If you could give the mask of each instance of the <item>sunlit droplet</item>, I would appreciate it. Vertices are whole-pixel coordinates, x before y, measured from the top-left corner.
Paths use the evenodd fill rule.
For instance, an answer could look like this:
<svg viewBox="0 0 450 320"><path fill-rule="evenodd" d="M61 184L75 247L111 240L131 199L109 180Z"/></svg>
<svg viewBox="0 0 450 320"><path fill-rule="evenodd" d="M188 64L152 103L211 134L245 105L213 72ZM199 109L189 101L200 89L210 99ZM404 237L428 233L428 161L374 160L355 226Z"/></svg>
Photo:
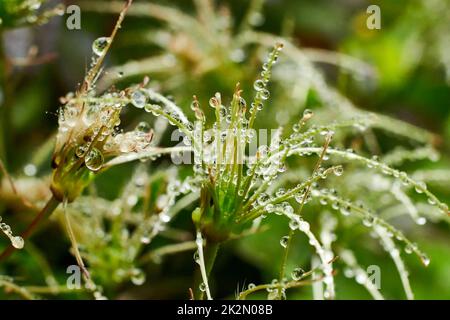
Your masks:
<svg viewBox="0 0 450 320"><path fill-rule="evenodd" d="M111 40L109 37L100 37L93 42L92 47L93 52L98 56L100 56L102 55L109 44Z"/></svg>
<svg viewBox="0 0 450 320"><path fill-rule="evenodd" d="M92 148L86 156L85 160L85 164L88 169L92 171L97 171L101 169L104 163L104 159L103 155L100 150L96 148Z"/></svg>

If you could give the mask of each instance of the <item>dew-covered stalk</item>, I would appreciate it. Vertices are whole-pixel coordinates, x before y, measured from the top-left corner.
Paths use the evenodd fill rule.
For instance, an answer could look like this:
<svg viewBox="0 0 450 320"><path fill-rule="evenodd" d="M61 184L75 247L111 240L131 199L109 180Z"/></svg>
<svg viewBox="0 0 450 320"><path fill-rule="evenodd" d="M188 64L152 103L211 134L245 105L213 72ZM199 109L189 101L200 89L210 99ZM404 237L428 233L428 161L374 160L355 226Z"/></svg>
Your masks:
<svg viewBox="0 0 450 320"><path fill-rule="evenodd" d="M387 230L380 226L375 226L374 229L381 241L382 245L386 252L388 252L392 258L399 273L400 278L405 292L405 294L408 300L414 300L414 295L412 291L408 276L409 276L408 272L402 259L401 260L400 251L396 247L394 242L388 234Z"/></svg>
<svg viewBox="0 0 450 320"><path fill-rule="evenodd" d="M284 276L288 258L288 256L291 244L295 231L295 229L290 228L289 234L285 248L280 270L279 281L283 281ZM317 172L321 165L325 154L331 141L332 135L328 135L326 138L325 143L323 147L319 158L313 170L312 174L313 178L317 173ZM306 190L303 195L297 215L301 216L303 208L305 204L306 199L308 199L311 188L312 182L306 186ZM334 298L334 288L333 293L329 298ZM283 293L279 292L279 297L280 299Z"/></svg>
<svg viewBox="0 0 450 320"><path fill-rule="evenodd" d="M72 226L69 215L67 211L67 200L63 200L63 212L65 227L66 227L68 236L71 243L74 254L75 257L78 265L82 271L84 276L88 279L90 278L89 274L86 268L80 253L78 245Z"/></svg>
<svg viewBox="0 0 450 320"><path fill-rule="evenodd" d="M375 169L386 175L391 176L400 180L407 186L413 186L417 193L423 193L428 197L428 201L431 205L435 205L447 215L450 215L448 205L440 201L434 194L429 191L424 183L417 182L408 176L405 172L394 169L378 161L376 157L369 159L351 152L333 149L332 148L328 149L328 155L335 155L351 161L356 161L366 165L369 168ZM299 147L290 151L290 154L314 153L319 154L322 149L314 147L304 147L306 148Z"/></svg>
<svg viewBox="0 0 450 320"><path fill-rule="evenodd" d="M348 267L348 269L344 270L344 274L348 277L355 277L356 282L364 286L371 295L375 300L384 300L384 298L380 291L374 283L369 279L365 270L360 266L359 266L353 253L349 249L339 251L339 255L341 259Z"/></svg>
<svg viewBox="0 0 450 320"><path fill-rule="evenodd" d="M204 257L203 250L203 239L200 231L197 231L196 246L197 246L198 258L198 263L200 267L201 276L203 281L200 285L200 291L205 292L208 300L212 300L208 280L208 276Z"/></svg>

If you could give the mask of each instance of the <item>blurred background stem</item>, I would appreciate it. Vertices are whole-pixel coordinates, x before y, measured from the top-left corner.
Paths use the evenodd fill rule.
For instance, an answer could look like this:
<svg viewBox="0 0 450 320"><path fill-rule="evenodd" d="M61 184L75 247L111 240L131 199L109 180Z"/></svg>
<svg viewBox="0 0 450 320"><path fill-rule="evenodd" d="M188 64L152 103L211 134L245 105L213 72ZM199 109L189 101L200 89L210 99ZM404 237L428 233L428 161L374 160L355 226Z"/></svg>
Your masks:
<svg viewBox="0 0 450 320"><path fill-rule="evenodd" d="M5 98L6 70L6 62L3 45L3 33L4 32L0 31L0 60L3 62L0 67L1 68L0 73L0 82L1 86L0 91L0 159L1 157L6 164L7 160L5 156L5 139L4 135L5 125L5 102L6 96Z"/></svg>
<svg viewBox="0 0 450 320"><path fill-rule="evenodd" d="M11 71L10 61L6 55L4 44L4 38L5 32L0 30L0 61L2 61L0 73L0 82L1 86L0 93L0 156L3 160L8 169L8 156L7 152L10 141L9 139L11 127L10 123L10 119L12 100L13 87L11 81L10 75Z"/></svg>

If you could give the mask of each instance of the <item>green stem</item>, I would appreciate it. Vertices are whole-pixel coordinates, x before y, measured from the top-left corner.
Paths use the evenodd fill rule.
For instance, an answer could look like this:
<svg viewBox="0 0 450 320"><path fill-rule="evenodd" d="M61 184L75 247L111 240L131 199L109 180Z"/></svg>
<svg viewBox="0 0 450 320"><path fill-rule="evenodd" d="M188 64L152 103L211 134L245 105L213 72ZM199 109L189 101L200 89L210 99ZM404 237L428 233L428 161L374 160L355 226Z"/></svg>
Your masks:
<svg viewBox="0 0 450 320"><path fill-rule="evenodd" d="M206 247L205 248L205 266L208 279L209 278L215 262L220 246L221 243L215 242L213 243L207 243ZM198 292L197 297L198 295L200 301L204 299L205 292L200 291L199 286L202 281L200 275L198 278L197 276L196 287L196 291Z"/></svg>
<svg viewBox="0 0 450 320"><path fill-rule="evenodd" d="M282 282L285 275L285 272L290 248L294 234L294 230L290 229L290 231L288 237L288 241L285 248L283 257L280 269L279 277L279 281Z"/></svg>

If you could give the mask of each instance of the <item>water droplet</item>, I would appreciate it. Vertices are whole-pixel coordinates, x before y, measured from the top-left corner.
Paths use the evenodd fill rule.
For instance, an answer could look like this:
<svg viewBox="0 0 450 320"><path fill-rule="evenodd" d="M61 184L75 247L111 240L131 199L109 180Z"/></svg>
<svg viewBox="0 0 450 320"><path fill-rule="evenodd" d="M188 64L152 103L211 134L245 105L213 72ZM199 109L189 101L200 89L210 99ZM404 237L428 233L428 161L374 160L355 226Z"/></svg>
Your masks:
<svg viewBox="0 0 450 320"><path fill-rule="evenodd" d="M289 237L287 236L283 236L280 240L280 245L284 248L286 248L289 240Z"/></svg>
<svg viewBox="0 0 450 320"><path fill-rule="evenodd" d="M284 195L286 191L284 188L281 188L277 190L276 195L278 197L280 197Z"/></svg>
<svg viewBox="0 0 450 320"><path fill-rule="evenodd" d="M147 122L143 121L136 126L135 130L139 132L145 133L149 133L151 131L151 127L150 126Z"/></svg>
<svg viewBox="0 0 450 320"><path fill-rule="evenodd" d="M337 176L342 176L342 175L344 171L343 167L341 166L337 166L333 168L333 173Z"/></svg>
<svg viewBox="0 0 450 320"><path fill-rule="evenodd" d="M424 190L428 189L427 188L427 184L426 186L425 182L421 181L420 183L419 181L415 187L415 191L420 194L424 192Z"/></svg>
<svg viewBox="0 0 450 320"><path fill-rule="evenodd" d="M210 97L209 103L210 107L215 108L219 106L219 102L218 102L217 98L213 97L211 99Z"/></svg>
<svg viewBox="0 0 450 320"><path fill-rule="evenodd" d="M24 246L24 240L23 238L19 236L14 236L16 237L11 238L11 242L14 248L18 249L22 249Z"/></svg>
<svg viewBox="0 0 450 320"><path fill-rule="evenodd" d="M259 79L254 82L254 89L259 92L260 91L264 90L265 88L265 84L263 80Z"/></svg>
<svg viewBox="0 0 450 320"><path fill-rule="evenodd" d="M75 155L80 158L84 156L88 150L89 148L89 144L82 144L77 147L75 151Z"/></svg>
<svg viewBox="0 0 450 320"><path fill-rule="evenodd" d="M199 286L199 290L203 292L207 291L206 290L206 284L205 283L201 283Z"/></svg>
<svg viewBox="0 0 450 320"><path fill-rule="evenodd" d="M312 117L314 113L313 112L313 111L309 109L305 109L303 113L303 117L304 119L308 119Z"/></svg>
<svg viewBox="0 0 450 320"><path fill-rule="evenodd" d="M363 220L363 224L367 227L371 227L374 223L375 219L373 216L367 215Z"/></svg>
<svg viewBox="0 0 450 320"><path fill-rule="evenodd" d="M140 109L144 107L146 103L147 99L145 95L142 91L138 90L137 90L133 92L131 96L131 102L135 107Z"/></svg>
<svg viewBox="0 0 450 320"><path fill-rule="evenodd" d="M253 283L251 283L248 285L248 289L251 290L255 288L257 286Z"/></svg>
<svg viewBox="0 0 450 320"><path fill-rule="evenodd" d="M301 220L299 223L299 230L303 232L308 232L310 229L310 225L307 221Z"/></svg>
<svg viewBox="0 0 450 320"><path fill-rule="evenodd" d="M140 269L136 269L138 268L132 270L132 274L131 279L132 283L139 286L145 283L146 277L144 272Z"/></svg>
<svg viewBox="0 0 450 320"><path fill-rule="evenodd" d="M194 261L198 264L200 264L200 258L198 250L194 253L193 257Z"/></svg>
<svg viewBox="0 0 450 320"><path fill-rule="evenodd" d="M404 251L406 252L404 253L410 254L412 253L414 248L413 247L411 244L407 244L409 245L406 245Z"/></svg>
<svg viewBox="0 0 450 320"><path fill-rule="evenodd" d="M346 216L350 215L351 209L351 207L349 206L344 206L340 208L340 211L342 215Z"/></svg>
<svg viewBox="0 0 450 320"><path fill-rule="evenodd" d="M353 269L349 268L345 268L344 271L344 276L348 278L350 278L354 277L355 273Z"/></svg>
<svg viewBox="0 0 450 320"><path fill-rule="evenodd" d="M265 89L264 89L260 91L260 95L261 99L265 100L269 99L270 95L270 94L269 90Z"/></svg>
<svg viewBox="0 0 450 320"><path fill-rule="evenodd" d="M244 98L241 97L239 100L239 106L241 109L245 108L247 104Z"/></svg>
<svg viewBox="0 0 450 320"><path fill-rule="evenodd" d="M93 42L92 47L93 52L98 56L101 56L104 52L106 48L109 44L111 40L109 37L100 37Z"/></svg>
<svg viewBox="0 0 450 320"><path fill-rule="evenodd" d="M141 242L141 243L145 244L149 244L151 241L150 237L149 237L145 235L143 236L142 236L140 240Z"/></svg>
<svg viewBox="0 0 450 320"><path fill-rule="evenodd" d="M300 204L303 202L304 196L303 192L300 192L294 195L294 197L295 201Z"/></svg>
<svg viewBox="0 0 450 320"><path fill-rule="evenodd" d="M299 227L299 223L298 219L294 218L292 218L289 223L289 226L291 230L294 230L298 228Z"/></svg>
<svg viewBox="0 0 450 320"><path fill-rule="evenodd" d="M305 272L303 269L298 267L299 268L295 268L292 272L291 275L293 280L297 281L301 279Z"/></svg>
<svg viewBox="0 0 450 320"><path fill-rule="evenodd" d="M37 171L37 169L35 165L33 164L28 164L26 165L25 165L23 170L25 174L26 175L31 177L36 175Z"/></svg>
<svg viewBox="0 0 450 320"><path fill-rule="evenodd" d="M425 217L419 217L416 219L416 223L419 225L425 225L427 221Z"/></svg>
<svg viewBox="0 0 450 320"><path fill-rule="evenodd" d="M262 193L259 197L257 201L259 205L263 205L267 203L269 201L270 197L266 193Z"/></svg>
<svg viewBox="0 0 450 320"><path fill-rule="evenodd" d="M420 258L422 262L425 266L428 266L430 264L430 260L428 256L425 254L421 254Z"/></svg>
<svg viewBox="0 0 450 320"><path fill-rule="evenodd" d="M94 149L90 150L85 159L85 164L88 169L92 171L96 171L100 170L104 163L104 159L103 155L100 150L96 149L98 148L92 148Z"/></svg>

